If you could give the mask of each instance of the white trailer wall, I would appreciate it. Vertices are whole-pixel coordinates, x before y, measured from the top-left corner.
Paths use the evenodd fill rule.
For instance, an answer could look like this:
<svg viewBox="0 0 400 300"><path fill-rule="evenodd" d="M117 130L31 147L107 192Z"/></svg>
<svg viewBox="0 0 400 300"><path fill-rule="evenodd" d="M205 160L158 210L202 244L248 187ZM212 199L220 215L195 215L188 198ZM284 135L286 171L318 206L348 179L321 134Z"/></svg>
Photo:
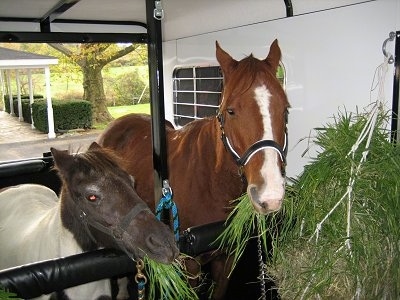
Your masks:
<svg viewBox="0 0 400 300"><path fill-rule="evenodd" d="M300 156L308 146L306 141L299 142L311 134L313 129L332 121L332 117L340 110L354 111L366 107L370 102L370 89L375 70L383 61L382 44L391 31L399 30L400 5L398 0L379 0L370 2L316 12L234 28L167 41L163 44L164 58L164 81L167 119L173 120L172 93L172 71L177 66L200 65L216 65L215 52L215 41L218 40L223 48L238 60L252 53L259 58L265 58L269 50L270 43L277 37L283 54L282 61L286 69L287 83L286 89L291 105L289 120L289 149L287 175L293 178L301 173L305 164L309 162L309 157ZM393 66L391 64L386 81L386 92L387 108L391 109L392 95ZM387 51L394 53L394 43L389 41ZM206 17L192 22L207 22ZM309 153L314 156L316 148Z"/></svg>

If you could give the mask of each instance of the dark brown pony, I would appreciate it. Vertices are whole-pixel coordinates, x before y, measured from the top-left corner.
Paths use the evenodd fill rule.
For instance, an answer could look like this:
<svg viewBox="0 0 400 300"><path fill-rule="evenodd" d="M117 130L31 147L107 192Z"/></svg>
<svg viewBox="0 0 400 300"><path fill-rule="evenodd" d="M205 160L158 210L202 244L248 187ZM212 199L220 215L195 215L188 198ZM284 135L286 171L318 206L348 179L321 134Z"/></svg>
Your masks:
<svg viewBox="0 0 400 300"><path fill-rule="evenodd" d="M264 215L281 207L285 189L285 179L284 174L287 137L286 130L287 112L289 105L286 95L275 74L282 54L276 40L271 45L267 58L263 60L256 59L252 55L239 61L235 60L216 43L216 57L223 71L224 85L222 100L217 117L213 117L196 120L177 130L167 126L167 137L169 180L173 190L174 200L178 207L181 229L201 225L226 219L230 211L229 202L247 192L256 211ZM100 144L116 151L128 164L127 171L135 177L137 193L154 209L153 171L152 160L151 121L149 116L133 114L116 119L103 133L98 140ZM212 262L213 279L217 282L212 299L222 299L227 287L225 260L218 259Z"/></svg>
<svg viewBox="0 0 400 300"><path fill-rule="evenodd" d="M132 177L121 168L115 155L93 143L85 153L74 155L52 148L51 150L57 169L62 180L62 189L59 197L50 189L44 186L35 184L24 184L3 189L0 193L0 269L7 268L50 259L68 256L104 247L120 248L133 258L141 258L145 255L161 263L171 263L179 254L173 235L167 226L158 220L146 204L136 193ZM71 288L62 292L58 291L55 299L111 299L111 287L108 279ZM52 296L47 294L43 299Z"/></svg>

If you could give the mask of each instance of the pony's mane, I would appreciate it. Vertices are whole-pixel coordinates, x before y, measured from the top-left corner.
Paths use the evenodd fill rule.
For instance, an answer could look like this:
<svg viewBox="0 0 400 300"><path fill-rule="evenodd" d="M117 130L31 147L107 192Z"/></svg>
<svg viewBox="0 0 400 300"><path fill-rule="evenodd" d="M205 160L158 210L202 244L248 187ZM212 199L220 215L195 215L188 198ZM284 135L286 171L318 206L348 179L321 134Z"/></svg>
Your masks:
<svg viewBox="0 0 400 300"><path fill-rule="evenodd" d="M104 172L117 169L122 167L122 161L116 154L113 150L105 148L98 148L94 149L90 149L83 153L77 154L76 157L83 166L90 167L95 169L100 172Z"/></svg>

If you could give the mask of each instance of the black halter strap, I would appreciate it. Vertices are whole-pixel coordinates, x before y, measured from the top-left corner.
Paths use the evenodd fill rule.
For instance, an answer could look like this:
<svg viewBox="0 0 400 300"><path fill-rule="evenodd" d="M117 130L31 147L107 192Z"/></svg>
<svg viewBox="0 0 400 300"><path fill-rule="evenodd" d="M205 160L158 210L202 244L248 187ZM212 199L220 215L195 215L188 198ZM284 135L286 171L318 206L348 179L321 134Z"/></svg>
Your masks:
<svg viewBox="0 0 400 300"><path fill-rule="evenodd" d="M261 150L268 149L272 149L276 151L279 155L282 162L283 168L286 166L287 142L287 133L285 130L284 143L283 149L279 144L272 140L260 140L251 145L244 153L241 157L234 149L229 139L226 135L224 129L224 118L221 112L219 110L217 113L217 118L220 124L221 134L221 138L223 143L225 147L231 154L235 160L237 164L241 167L245 166L254 154Z"/></svg>
<svg viewBox="0 0 400 300"><path fill-rule="evenodd" d="M123 243L123 233L126 232L127 228L134 218L136 218L139 213L146 211L152 213L148 206L144 203L138 203L122 218L120 222L113 226L106 226L101 224L88 215L84 210L80 210L80 218L84 226L86 231L95 244L97 242L90 230L89 225L94 228L104 233L113 238L113 239L117 244L126 254L132 258L132 254L127 250Z"/></svg>

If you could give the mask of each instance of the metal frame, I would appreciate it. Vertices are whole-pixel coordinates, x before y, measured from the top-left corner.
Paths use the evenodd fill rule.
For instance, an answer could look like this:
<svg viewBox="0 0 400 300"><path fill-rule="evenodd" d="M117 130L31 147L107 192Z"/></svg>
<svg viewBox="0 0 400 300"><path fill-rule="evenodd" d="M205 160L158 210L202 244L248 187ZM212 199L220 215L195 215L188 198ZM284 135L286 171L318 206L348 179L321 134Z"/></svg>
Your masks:
<svg viewBox="0 0 400 300"><path fill-rule="evenodd" d="M162 47L161 20L154 17L154 9L157 1L151 0L146 0L146 16L148 25L140 22L113 22L77 20L69 21L55 18L60 14L60 11L64 11L76 4L78 1L71 2L62 0L40 19L24 19L12 18L12 21L33 22L40 22L40 32L0 32L0 42L21 43L37 43L41 42L46 43L83 43L106 42L119 42L148 43L148 48L150 91L150 96L152 119L153 157L153 161L155 173L155 201L157 203L161 195L162 182L168 179L167 152L166 149L164 99ZM143 33L76 33L50 32L50 27L51 23L78 23L85 24L138 25L147 29L147 34ZM2 18L1 21L10 21L11 19Z"/></svg>
<svg viewBox="0 0 400 300"><path fill-rule="evenodd" d="M51 33L47 32L0 32L0 42L19 43L89 43L101 42L106 43L110 42L127 43L131 42L136 43L145 43L148 41L147 34L141 33L71 33L55 32Z"/></svg>
<svg viewBox="0 0 400 300"><path fill-rule="evenodd" d="M155 205L157 206L158 201L161 199L161 193L163 185L163 181L168 180L167 149L166 143L165 128L164 90L163 79L162 41L161 26L161 21L159 18L155 18L155 10L157 1L151 0L146 0L146 15L148 26L148 55L150 90L150 100L152 120L153 157L154 177L154 183Z"/></svg>
<svg viewBox="0 0 400 300"><path fill-rule="evenodd" d="M400 85L400 31L397 31L395 40L394 75L393 87L392 110L391 134L391 140L394 144L400 142L398 132L399 120L400 110L399 112L400 92L399 93Z"/></svg>

